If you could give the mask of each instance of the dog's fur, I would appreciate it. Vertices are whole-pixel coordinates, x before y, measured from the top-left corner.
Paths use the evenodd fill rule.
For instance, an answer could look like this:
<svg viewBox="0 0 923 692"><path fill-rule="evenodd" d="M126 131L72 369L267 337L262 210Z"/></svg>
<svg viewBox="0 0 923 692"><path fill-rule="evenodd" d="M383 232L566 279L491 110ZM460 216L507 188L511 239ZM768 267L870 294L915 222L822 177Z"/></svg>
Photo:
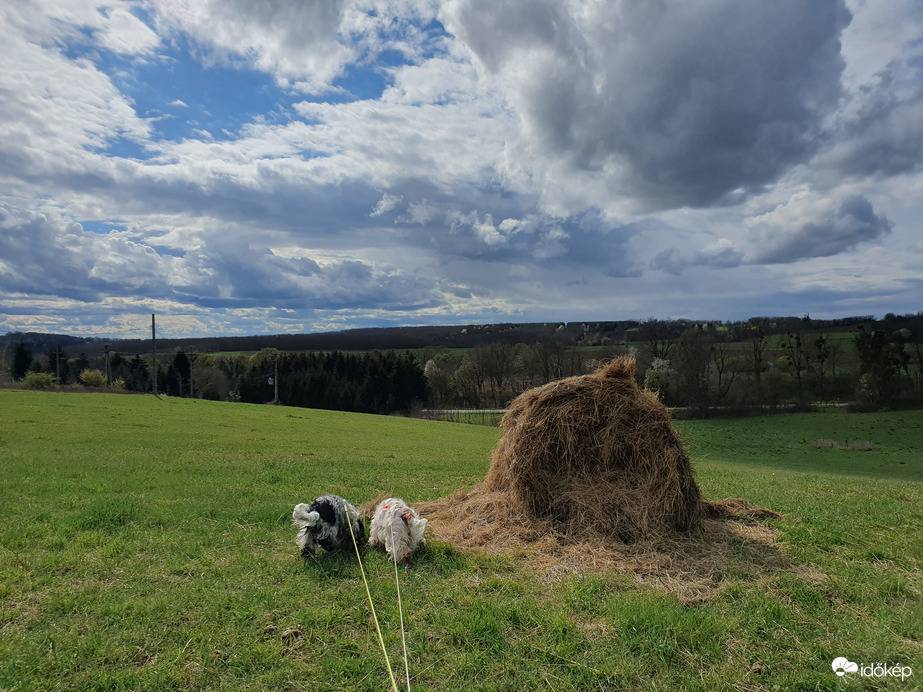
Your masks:
<svg viewBox="0 0 923 692"><path fill-rule="evenodd" d="M418 512L409 506L401 498L387 498L378 504L371 520L369 546L379 548L384 548L394 562L403 562L408 561L418 546L425 544L424 531L428 520L419 516Z"/></svg>
<svg viewBox="0 0 923 692"><path fill-rule="evenodd" d="M351 548L353 539L350 533L351 524L357 547L364 538L364 526L358 510L350 503L342 498L334 495L325 495L314 500L311 504L301 503L295 506L293 513L293 524L301 528L295 541L300 549L302 558L314 557L318 545L326 551L331 552L345 548Z"/></svg>

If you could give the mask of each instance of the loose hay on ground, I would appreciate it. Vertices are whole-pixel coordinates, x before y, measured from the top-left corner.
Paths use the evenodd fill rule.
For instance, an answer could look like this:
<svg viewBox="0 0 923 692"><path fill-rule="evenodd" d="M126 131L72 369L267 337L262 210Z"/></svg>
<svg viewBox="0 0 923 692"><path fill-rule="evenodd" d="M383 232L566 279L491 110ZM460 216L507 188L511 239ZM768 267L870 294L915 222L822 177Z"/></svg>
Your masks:
<svg viewBox="0 0 923 692"><path fill-rule="evenodd" d="M597 572L613 572L625 575L631 582L665 591L688 605L705 601L724 590L730 579L759 579L769 574L794 567L788 556L774 544L778 530L754 521L727 521L747 517L728 511L722 519L703 518L699 531L689 535L647 537L630 543L608 540L602 536L589 537L568 535L558 530L552 520L539 520L519 512L507 493L487 490L482 484L467 492L459 492L448 498L417 504L418 511L429 519L428 529L433 539L447 542L462 552L474 551L516 557L522 568L536 573L542 582L556 585L566 576Z"/></svg>
<svg viewBox="0 0 923 692"><path fill-rule="evenodd" d="M727 573L755 576L788 565L787 559L773 544L776 531L755 521L780 516L736 498L708 504L702 500L689 459L671 424L670 414L655 395L636 386L634 360L620 357L593 374L561 380L526 392L513 401L501 424L504 434L493 454L486 479L471 490L416 506L429 520L432 535L459 548L523 556L550 581L560 580L562 573L606 569L632 574L636 581L656 584L687 602L696 602L721 588Z"/></svg>

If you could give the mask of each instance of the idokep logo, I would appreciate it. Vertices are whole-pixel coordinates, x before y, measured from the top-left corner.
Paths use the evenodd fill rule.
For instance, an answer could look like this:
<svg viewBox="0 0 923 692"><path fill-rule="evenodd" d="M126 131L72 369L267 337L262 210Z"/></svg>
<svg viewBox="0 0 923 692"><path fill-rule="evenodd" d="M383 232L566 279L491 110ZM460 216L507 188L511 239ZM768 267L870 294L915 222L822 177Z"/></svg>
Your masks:
<svg viewBox="0 0 923 692"><path fill-rule="evenodd" d="M850 661L844 657L837 657L832 663L832 668L838 677L842 677L848 673L857 673L862 677L899 677L902 681L913 675L911 666L890 665L882 663L877 663L870 665L860 665Z"/></svg>
<svg viewBox="0 0 923 692"><path fill-rule="evenodd" d="M857 664L848 660L846 657L837 657L832 663L832 667L837 676L841 677L848 673L853 673L858 672L859 668Z"/></svg>

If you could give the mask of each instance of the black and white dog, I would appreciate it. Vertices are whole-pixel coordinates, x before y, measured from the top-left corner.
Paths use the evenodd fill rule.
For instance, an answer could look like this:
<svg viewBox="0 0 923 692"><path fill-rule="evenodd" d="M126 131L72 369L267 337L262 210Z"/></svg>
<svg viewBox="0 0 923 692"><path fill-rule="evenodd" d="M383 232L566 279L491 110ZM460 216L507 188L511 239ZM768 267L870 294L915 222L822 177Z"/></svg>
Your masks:
<svg viewBox="0 0 923 692"><path fill-rule="evenodd" d="M302 558L314 557L318 545L329 553L343 548L352 548L353 538L350 533L350 524L358 546L364 538L364 526L358 510L350 503L342 498L334 495L326 495L316 499L311 504L301 503L295 506L293 513L293 524L301 528L295 541L300 548Z"/></svg>

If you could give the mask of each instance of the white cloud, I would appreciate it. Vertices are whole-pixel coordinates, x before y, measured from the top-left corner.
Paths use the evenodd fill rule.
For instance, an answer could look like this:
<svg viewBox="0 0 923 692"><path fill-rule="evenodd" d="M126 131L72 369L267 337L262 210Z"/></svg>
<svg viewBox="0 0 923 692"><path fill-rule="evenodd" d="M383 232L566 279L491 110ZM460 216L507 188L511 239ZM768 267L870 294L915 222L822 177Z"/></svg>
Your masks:
<svg viewBox="0 0 923 692"><path fill-rule="evenodd" d="M124 7L114 7L106 13L100 40L101 45L115 52L125 54L151 54L160 43L160 37L143 22Z"/></svg>
<svg viewBox="0 0 923 692"><path fill-rule="evenodd" d="M381 216L394 210L399 206L402 200L402 197L398 195L384 194L370 215L370 217L376 217Z"/></svg>
<svg viewBox="0 0 923 692"><path fill-rule="evenodd" d="M37 30L36 40L29 40L27 32L5 31L0 34L0 50L6 55L15 55L17 69L0 71L0 150L3 154L0 173L7 180L52 175L75 169L83 170L110 141L121 137L140 143L146 142L150 134L150 123L137 116L130 102L116 87L108 75L102 72L87 58L68 58L56 44L47 46L35 41L60 39L66 30L54 31L58 24L49 17L33 16L30 27ZM13 26L31 18L14 14L17 9L25 13L24 6L18 3L3 4L2 12Z"/></svg>
<svg viewBox="0 0 923 692"><path fill-rule="evenodd" d="M281 84L295 84L307 91L322 91L356 55L355 50L337 39L346 3L342 0L331 0L323 2L287 2L253 3L246 0L211 0L203 2L188 0L159 0L153 7L160 29L186 33L200 43L217 60L231 63L235 61L272 74Z"/></svg>

